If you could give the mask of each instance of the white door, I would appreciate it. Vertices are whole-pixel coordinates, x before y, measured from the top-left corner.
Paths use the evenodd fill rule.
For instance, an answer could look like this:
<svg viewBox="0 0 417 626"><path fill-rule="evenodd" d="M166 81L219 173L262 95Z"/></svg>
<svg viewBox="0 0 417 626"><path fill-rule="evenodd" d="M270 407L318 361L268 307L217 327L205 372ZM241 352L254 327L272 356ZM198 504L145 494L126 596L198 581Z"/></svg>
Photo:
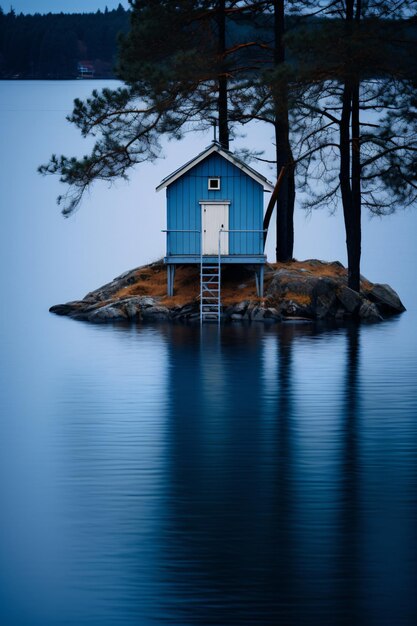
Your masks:
<svg viewBox="0 0 417 626"><path fill-rule="evenodd" d="M219 249L219 233L221 229L227 231L229 228L229 203L202 203L202 251L203 255L218 255ZM221 255L229 255L229 233L225 232L220 235L221 249Z"/></svg>

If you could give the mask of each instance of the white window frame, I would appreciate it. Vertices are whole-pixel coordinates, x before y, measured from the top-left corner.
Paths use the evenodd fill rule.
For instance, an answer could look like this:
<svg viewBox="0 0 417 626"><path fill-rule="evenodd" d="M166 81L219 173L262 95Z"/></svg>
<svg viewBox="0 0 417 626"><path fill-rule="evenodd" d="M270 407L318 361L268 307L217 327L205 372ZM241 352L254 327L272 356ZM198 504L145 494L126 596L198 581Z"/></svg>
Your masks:
<svg viewBox="0 0 417 626"><path fill-rule="evenodd" d="M208 180L208 190L211 191L219 191L221 188L220 177L209 177ZM216 187L211 187L210 185L212 181L216 181L218 184L218 186Z"/></svg>

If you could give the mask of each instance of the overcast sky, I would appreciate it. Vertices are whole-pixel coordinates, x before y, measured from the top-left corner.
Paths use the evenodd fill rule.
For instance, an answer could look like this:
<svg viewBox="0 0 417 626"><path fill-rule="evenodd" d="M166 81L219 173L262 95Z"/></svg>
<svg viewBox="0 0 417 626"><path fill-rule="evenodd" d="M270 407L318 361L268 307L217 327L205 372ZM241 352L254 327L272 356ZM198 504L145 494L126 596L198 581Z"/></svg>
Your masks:
<svg viewBox="0 0 417 626"><path fill-rule="evenodd" d="M119 2L127 9L129 5L128 0L0 0L0 5L7 13L12 5L16 13L46 13L51 12L55 13L66 12L94 12L99 9L104 10L106 6L110 9L117 8Z"/></svg>

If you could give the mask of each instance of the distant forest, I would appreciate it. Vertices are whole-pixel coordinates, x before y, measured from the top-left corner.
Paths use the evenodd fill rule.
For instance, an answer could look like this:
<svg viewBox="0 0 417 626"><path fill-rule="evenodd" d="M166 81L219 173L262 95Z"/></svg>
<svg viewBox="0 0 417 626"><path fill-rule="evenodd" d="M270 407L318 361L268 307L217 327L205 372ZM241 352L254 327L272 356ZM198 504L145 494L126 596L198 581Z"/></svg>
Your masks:
<svg viewBox="0 0 417 626"><path fill-rule="evenodd" d="M0 8L0 79L70 79L78 77L113 78L117 52L117 34L129 31L130 24L129 20L130 12L120 4L117 9L81 14L52 14L16 15L12 8L7 14Z"/></svg>
<svg viewBox="0 0 417 626"><path fill-rule="evenodd" d="M7 14L0 6L0 79L57 79L92 78L114 78L118 49L117 42L119 33L127 33L130 29L130 10L125 10L120 3L117 9L100 11L93 13L54 13L29 15L17 14L11 8ZM247 39L254 36L252 23L243 17L237 17L229 23L229 36L235 41ZM417 39L417 17L408 20L410 34ZM393 51L393 63L402 55L401 43ZM319 26L320 20L312 19L309 27ZM270 25L265 21L264 30L268 32ZM249 58L253 52L248 51ZM259 37L259 23L257 33Z"/></svg>

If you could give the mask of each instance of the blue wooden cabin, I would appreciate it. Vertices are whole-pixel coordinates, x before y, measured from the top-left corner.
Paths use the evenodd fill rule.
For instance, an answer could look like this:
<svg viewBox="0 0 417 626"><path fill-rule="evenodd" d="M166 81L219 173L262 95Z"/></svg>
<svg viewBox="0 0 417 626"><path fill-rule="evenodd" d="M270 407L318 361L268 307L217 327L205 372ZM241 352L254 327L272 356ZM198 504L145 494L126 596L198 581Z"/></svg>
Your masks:
<svg viewBox="0 0 417 626"><path fill-rule="evenodd" d="M264 254L263 218L264 212L264 193L273 191L273 185L264 177L231 153L223 149L216 141L197 156L164 179L157 188L157 191L167 188L167 247L165 261L168 271L168 295L173 295L175 265L192 263L219 264L219 274L221 264L245 264L253 267L257 278L258 294L262 296L263 272L266 258Z"/></svg>

